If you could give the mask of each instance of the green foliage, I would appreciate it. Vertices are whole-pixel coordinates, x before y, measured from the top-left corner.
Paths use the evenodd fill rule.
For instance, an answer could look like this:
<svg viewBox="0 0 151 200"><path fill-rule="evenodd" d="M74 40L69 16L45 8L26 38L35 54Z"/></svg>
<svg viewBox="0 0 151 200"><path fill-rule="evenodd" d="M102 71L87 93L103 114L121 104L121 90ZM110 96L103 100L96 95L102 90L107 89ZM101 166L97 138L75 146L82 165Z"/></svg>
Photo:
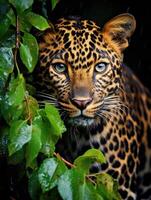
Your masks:
<svg viewBox="0 0 151 200"><path fill-rule="evenodd" d="M13 5L16 9L18 13L20 13L32 6L33 2L33 0L9 0L9 3Z"/></svg>
<svg viewBox="0 0 151 200"><path fill-rule="evenodd" d="M25 144L31 140L32 126L28 125L26 121L20 120L16 121L14 121L11 125L9 135L9 143L8 145L9 155L12 155L13 154L22 148Z"/></svg>
<svg viewBox="0 0 151 200"><path fill-rule="evenodd" d="M67 169L67 168L63 161L56 158L47 158L49 159L45 159L41 165L38 172L38 176L41 187L43 192L47 192L48 191L56 186L58 181L58 177L60 177Z"/></svg>
<svg viewBox="0 0 151 200"><path fill-rule="evenodd" d="M60 194L63 199L70 200L86 200L84 199L90 200L94 199L98 200L102 200L101 196L97 194L97 193L91 182L88 182L85 177L85 175L83 172L76 169L72 169L67 171L60 177L58 184L58 189Z"/></svg>
<svg viewBox="0 0 151 200"><path fill-rule="evenodd" d="M58 1L59 0L51 0L52 10L55 8Z"/></svg>
<svg viewBox="0 0 151 200"><path fill-rule="evenodd" d="M97 177L97 190L99 194L101 194L104 199L109 200L111 199L118 200L120 199L120 195L118 193L118 185L116 181L113 181L112 177L107 174L101 173L103 174L99 174Z"/></svg>
<svg viewBox="0 0 151 200"><path fill-rule="evenodd" d="M63 132L67 131L66 130L65 126L64 126L63 122L60 117L58 110L56 109L51 105L46 104L45 109L46 115L48 119L51 124L52 132L53 133L57 136L61 136Z"/></svg>
<svg viewBox="0 0 151 200"><path fill-rule="evenodd" d="M20 166L18 172L19 182L25 175L28 180L28 187L26 184L23 188L28 188L28 192L32 200L64 199L62 200L121 200L117 190L117 184L112 177L106 174L89 174L89 169L94 162L102 163L106 162L104 156L99 150L93 149L89 150L75 160L73 164L68 162L59 155L55 153L55 146L58 140L65 134L66 128L61 118L57 109L50 104L46 104L45 107L40 109L37 101L32 95L35 89L26 82L25 74L32 73L37 63L38 59L39 50L36 38L32 33L33 28L43 31L51 26L44 17L34 12L33 7L38 1L34 0L1 0L0 3L0 88L0 126L2 121L3 127L1 127L0 140L0 157L7 156L8 165ZM54 9L58 1L56 0L50 0L51 6ZM15 196L19 196L17 189ZM16 199L12 195L11 199Z"/></svg>
<svg viewBox="0 0 151 200"><path fill-rule="evenodd" d="M32 12L28 12L26 15L26 16L28 20L31 24L32 25L36 28L40 30L44 30L50 27L49 26L49 25L47 21L44 17L39 15Z"/></svg>
<svg viewBox="0 0 151 200"><path fill-rule="evenodd" d="M32 125L32 131L31 138L27 145L26 150L26 164L27 168L28 166L32 166L31 165L34 160L38 155L38 154L40 151L42 145L41 136L41 130L39 126L38 128L38 126L36 123Z"/></svg>
<svg viewBox="0 0 151 200"><path fill-rule="evenodd" d="M2 95L2 91L5 86L5 82L6 82L9 75L9 74L13 72L14 65L13 60L13 56L12 49L10 48L4 47L0 47L0 95Z"/></svg>
<svg viewBox="0 0 151 200"><path fill-rule="evenodd" d="M14 67L13 62L13 58L12 60L13 56L12 51L10 48L5 47L1 47L0 50L0 77L2 77L5 73L8 74L12 72L13 70L13 65Z"/></svg>
<svg viewBox="0 0 151 200"><path fill-rule="evenodd" d="M36 63L37 65L38 57L38 45L36 40L34 36L28 33L24 33L24 36L22 38L23 42L21 44L20 42L20 47L19 52L20 50L20 56L22 60L22 61L27 68L29 72L32 72L34 70Z"/></svg>
<svg viewBox="0 0 151 200"><path fill-rule="evenodd" d="M106 161L104 156L100 150L94 149L90 149L81 156L78 157L74 162L74 163L78 168L83 170L87 172L88 173L90 167L94 162L105 163Z"/></svg>

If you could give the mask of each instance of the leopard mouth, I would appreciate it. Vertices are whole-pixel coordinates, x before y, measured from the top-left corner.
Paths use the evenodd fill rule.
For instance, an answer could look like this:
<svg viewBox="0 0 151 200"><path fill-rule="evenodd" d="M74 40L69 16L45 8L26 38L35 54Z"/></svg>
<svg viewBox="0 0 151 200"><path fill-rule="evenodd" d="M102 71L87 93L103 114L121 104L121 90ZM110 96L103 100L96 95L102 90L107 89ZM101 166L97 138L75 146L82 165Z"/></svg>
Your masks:
<svg viewBox="0 0 151 200"><path fill-rule="evenodd" d="M91 126L94 122L94 118L86 117L81 115L81 116L76 117L72 117L68 119L68 123L71 125L77 126L81 127L80 126L86 127L87 126Z"/></svg>

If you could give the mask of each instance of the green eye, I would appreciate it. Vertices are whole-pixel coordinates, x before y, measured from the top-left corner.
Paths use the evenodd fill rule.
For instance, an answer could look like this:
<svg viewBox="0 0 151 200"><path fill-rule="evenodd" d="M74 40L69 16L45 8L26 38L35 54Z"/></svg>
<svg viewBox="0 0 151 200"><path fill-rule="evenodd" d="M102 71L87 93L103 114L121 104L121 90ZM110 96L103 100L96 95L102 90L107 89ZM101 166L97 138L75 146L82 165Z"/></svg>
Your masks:
<svg viewBox="0 0 151 200"><path fill-rule="evenodd" d="M101 63L96 64L95 68L96 72L102 73L105 72L108 66L108 63L104 62L99 62Z"/></svg>
<svg viewBox="0 0 151 200"><path fill-rule="evenodd" d="M53 66L56 71L56 72L61 73L65 72L67 68L65 64L61 63L54 63Z"/></svg>

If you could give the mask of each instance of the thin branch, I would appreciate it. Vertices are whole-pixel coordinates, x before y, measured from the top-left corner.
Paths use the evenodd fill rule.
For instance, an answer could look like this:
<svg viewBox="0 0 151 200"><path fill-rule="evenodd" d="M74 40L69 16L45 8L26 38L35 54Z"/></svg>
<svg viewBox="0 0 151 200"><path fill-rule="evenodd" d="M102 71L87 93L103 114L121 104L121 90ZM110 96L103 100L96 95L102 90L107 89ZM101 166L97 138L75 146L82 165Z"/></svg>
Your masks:
<svg viewBox="0 0 151 200"><path fill-rule="evenodd" d="M95 185L96 185L96 182L89 177L89 175L86 175L86 178Z"/></svg>
<svg viewBox="0 0 151 200"><path fill-rule="evenodd" d="M55 154L53 155L60 159L67 165L72 168L75 168L76 166L68 161L62 157L61 157L59 153L54 153L56 152L52 153ZM85 177L92 183L95 185L96 185L96 183L93 179L92 181L92 177L91 179L92 175L87 175ZM93 174L94 177L96 175L94 174ZM96 172L96 174L97 174L97 173Z"/></svg>
<svg viewBox="0 0 151 200"><path fill-rule="evenodd" d="M30 123L31 125L32 123L32 117L29 106L29 101L27 96L25 94L25 101L27 109L27 113L28 117L27 119Z"/></svg>
<svg viewBox="0 0 151 200"><path fill-rule="evenodd" d="M102 172L98 172L98 173L89 174L86 176L91 177L96 177L98 175L102 174Z"/></svg>
<svg viewBox="0 0 151 200"><path fill-rule="evenodd" d="M62 157L61 157L59 153L55 153L54 151L54 156L56 156L56 157L61 159L65 164L72 168L75 168L76 166L68 161Z"/></svg>
<svg viewBox="0 0 151 200"><path fill-rule="evenodd" d="M14 56L14 61L18 74L20 74L20 72L17 61L17 55L19 47L20 41L20 34L19 23L19 19L15 8L12 6L12 8L15 14L16 20L16 39L15 43Z"/></svg>

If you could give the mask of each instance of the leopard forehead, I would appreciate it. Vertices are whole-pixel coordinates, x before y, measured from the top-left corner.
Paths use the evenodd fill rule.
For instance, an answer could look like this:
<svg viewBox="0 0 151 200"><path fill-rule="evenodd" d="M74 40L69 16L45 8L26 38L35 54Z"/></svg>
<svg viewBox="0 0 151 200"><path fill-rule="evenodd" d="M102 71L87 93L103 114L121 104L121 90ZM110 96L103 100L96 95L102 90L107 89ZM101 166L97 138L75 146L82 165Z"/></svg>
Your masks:
<svg viewBox="0 0 151 200"><path fill-rule="evenodd" d="M104 39L102 34L101 33L101 27L97 26L95 22L89 20L71 19L66 19L62 18L55 24L54 28L54 32L52 33L47 34L46 37L45 41L47 41L49 45L44 44L44 49L42 44L41 47L41 51L44 55L49 53L49 58L53 58L61 59L68 62L74 69L85 68L89 68L93 64L92 63L101 58L106 58L114 61L119 57L111 47Z"/></svg>

